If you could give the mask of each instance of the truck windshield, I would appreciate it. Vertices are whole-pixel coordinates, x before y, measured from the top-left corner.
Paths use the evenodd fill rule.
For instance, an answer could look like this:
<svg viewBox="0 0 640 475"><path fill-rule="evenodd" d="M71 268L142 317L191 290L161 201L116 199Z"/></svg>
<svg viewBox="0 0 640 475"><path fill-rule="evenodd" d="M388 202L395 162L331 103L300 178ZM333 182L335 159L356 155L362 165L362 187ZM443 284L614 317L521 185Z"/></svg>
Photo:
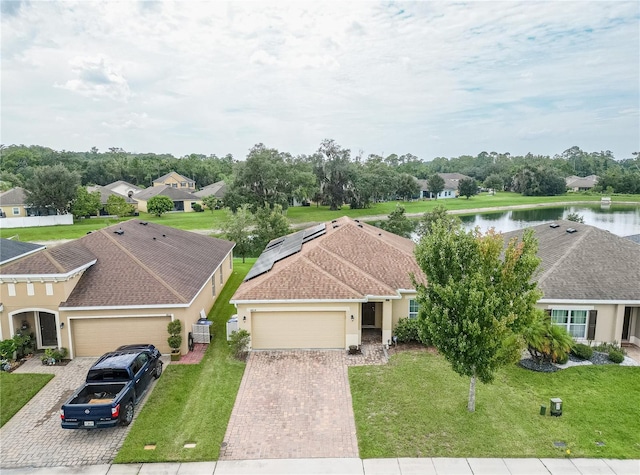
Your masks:
<svg viewBox="0 0 640 475"><path fill-rule="evenodd" d="M130 379L128 373L126 369L99 369L95 370L90 370L87 377L87 381L90 382L115 381L126 381Z"/></svg>

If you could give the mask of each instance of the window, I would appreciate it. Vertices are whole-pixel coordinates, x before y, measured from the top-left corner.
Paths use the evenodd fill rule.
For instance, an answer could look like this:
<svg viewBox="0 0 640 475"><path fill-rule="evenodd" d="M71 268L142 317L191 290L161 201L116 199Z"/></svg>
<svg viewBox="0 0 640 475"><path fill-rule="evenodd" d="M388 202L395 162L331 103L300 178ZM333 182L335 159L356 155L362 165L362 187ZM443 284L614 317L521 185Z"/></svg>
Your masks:
<svg viewBox="0 0 640 475"><path fill-rule="evenodd" d="M181 187L185 187L187 186L186 182L182 181L184 182L181 182Z"/></svg>
<svg viewBox="0 0 640 475"><path fill-rule="evenodd" d="M13 215L19 215L20 213L20 211L18 207L13 207L12 210Z"/></svg>
<svg viewBox="0 0 640 475"><path fill-rule="evenodd" d="M212 294L215 298L216 295L215 280L215 274L212 278Z"/></svg>
<svg viewBox="0 0 640 475"><path fill-rule="evenodd" d="M53 284L49 283L47 283L45 284L46 294L48 296L52 296L53 294Z"/></svg>
<svg viewBox="0 0 640 475"><path fill-rule="evenodd" d="M12 297L15 297L16 295L16 288L14 283L8 283L8 295Z"/></svg>
<svg viewBox="0 0 640 475"><path fill-rule="evenodd" d="M417 318L419 310L419 303L414 299L410 299L409 302L409 309L408 316L411 320Z"/></svg>
<svg viewBox="0 0 640 475"><path fill-rule="evenodd" d="M27 283L27 294L28 296L32 296L35 295L34 288L34 284L32 283Z"/></svg>
<svg viewBox="0 0 640 475"><path fill-rule="evenodd" d="M551 313L551 319L553 324L565 327L569 333L574 338L585 338L586 333L588 310L566 310L554 309Z"/></svg>
<svg viewBox="0 0 640 475"><path fill-rule="evenodd" d="M223 284L224 283L223 278L223 272L221 267L220 270L220 284Z"/></svg>

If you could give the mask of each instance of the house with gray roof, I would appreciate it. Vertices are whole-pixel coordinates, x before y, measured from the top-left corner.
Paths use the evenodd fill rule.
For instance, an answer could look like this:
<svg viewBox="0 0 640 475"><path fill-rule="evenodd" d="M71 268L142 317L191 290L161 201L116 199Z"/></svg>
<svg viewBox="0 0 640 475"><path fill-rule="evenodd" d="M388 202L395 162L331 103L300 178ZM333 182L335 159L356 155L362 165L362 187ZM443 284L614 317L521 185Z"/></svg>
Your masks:
<svg viewBox="0 0 640 475"><path fill-rule="evenodd" d="M554 323L565 327L577 341L615 342L640 346L640 246L632 241L595 227L571 221L561 220L532 227L539 246L538 256L542 259L536 279L543 296L537 304L549 313ZM513 237L520 237L525 230L504 233L505 241Z"/></svg>
<svg viewBox="0 0 640 475"><path fill-rule="evenodd" d="M183 329L182 353L187 351L189 333L201 314L209 311L232 272L232 251L235 243L139 220L130 220L88 234L76 240L3 263L0 270L0 339L11 338L24 323L35 331L38 349L66 347L71 356L97 356L125 344L152 343L163 352L169 352L167 326L170 321L181 320Z"/></svg>
<svg viewBox="0 0 640 475"><path fill-rule="evenodd" d="M128 182L121 180L117 181L106 185L102 188L105 188L120 195L130 198L136 193L144 189Z"/></svg>
<svg viewBox="0 0 640 475"><path fill-rule="evenodd" d="M420 198L439 199L455 198L459 196L458 187L460 180L467 179L471 179L471 177L458 173L436 173L444 179L444 189L440 192L437 195L429 190L428 184L428 180L424 179L418 179L417 181L420 187Z"/></svg>
<svg viewBox="0 0 640 475"><path fill-rule="evenodd" d="M204 187L200 190L194 193L194 195L200 198L204 198L204 197L212 195L219 199L223 199L226 192L227 187L224 181L222 180L209 185Z"/></svg>
<svg viewBox="0 0 640 475"><path fill-rule="evenodd" d="M193 212L195 203L202 207L202 199L190 192L185 190L167 185L160 185L148 188L134 194L132 198L138 202L138 211L147 212L147 202L152 198L156 196L167 196L173 201L174 207L173 211L178 212Z"/></svg>
<svg viewBox="0 0 640 475"><path fill-rule="evenodd" d="M596 175L591 175L584 177L574 176L565 177L566 186L568 190L576 192L579 191L587 191L591 189L596 186L598 181L600 177Z"/></svg>
<svg viewBox="0 0 640 475"><path fill-rule="evenodd" d="M114 196L124 199L126 203L132 206L133 212L138 211L138 202L134 199L127 195L124 195L110 189L105 186L101 186L98 185L94 186L87 186L87 191L91 193L96 191L100 193L100 198L101 208L99 214L103 216L109 215L107 208L109 197Z"/></svg>

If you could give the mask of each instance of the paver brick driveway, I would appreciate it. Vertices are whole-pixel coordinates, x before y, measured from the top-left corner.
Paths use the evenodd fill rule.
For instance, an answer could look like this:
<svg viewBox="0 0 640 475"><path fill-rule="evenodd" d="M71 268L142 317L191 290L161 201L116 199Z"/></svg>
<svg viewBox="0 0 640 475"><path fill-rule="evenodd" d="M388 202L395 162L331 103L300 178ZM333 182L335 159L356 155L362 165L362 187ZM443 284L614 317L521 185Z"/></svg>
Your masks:
<svg viewBox="0 0 640 475"><path fill-rule="evenodd" d="M111 463L121 446L130 428L121 426L111 429L79 430L66 430L61 428L59 412L61 406L74 390L82 384L89 368L97 358L75 358L66 366L43 366L37 358L32 358L15 371L25 373L53 373L57 375L9 421L0 430L0 468L70 466ZM147 397L136 407L135 417L139 412ZM152 391L153 383L148 392Z"/></svg>
<svg viewBox="0 0 640 475"><path fill-rule="evenodd" d="M357 441L345 352L341 350L319 351L255 351L250 354L241 385L232 413L220 454L220 460L264 459L271 458L352 457L358 457Z"/></svg>

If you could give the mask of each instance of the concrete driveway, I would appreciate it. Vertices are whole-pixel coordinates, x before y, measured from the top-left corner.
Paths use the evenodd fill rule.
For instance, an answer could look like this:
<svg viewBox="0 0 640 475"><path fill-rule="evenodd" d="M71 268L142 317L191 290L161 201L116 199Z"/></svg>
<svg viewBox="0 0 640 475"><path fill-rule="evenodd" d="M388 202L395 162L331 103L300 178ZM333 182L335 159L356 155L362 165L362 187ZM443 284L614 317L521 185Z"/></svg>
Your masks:
<svg viewBox="0 0 640 475"><path fill-rule="evenodd" d="M276 458L314 458L318 457L341 458L358 457L358 450L352 402L347 372L347 356L344 350L326 350L322 351L254 351L250 355L232 413L220 454L220 460L271 459Z"/></svg>
<svg viewBox="0 0 640 475"><path fill-rule="evenodd" d="M90 366L95 362L97 358L76 358L64 366L43 366L37 357L30 359L14 372L19 373L52 373L56 376L8 422L0 429L1 455L0 468L35 467L49 467L105 464L111 462L121 447L130 428L121 426L111 429L81 430L66 430L61 428L59 412L61 406L64 402L83 381ZM138 414L147 397L137 406L134 418Z"/></svg>

